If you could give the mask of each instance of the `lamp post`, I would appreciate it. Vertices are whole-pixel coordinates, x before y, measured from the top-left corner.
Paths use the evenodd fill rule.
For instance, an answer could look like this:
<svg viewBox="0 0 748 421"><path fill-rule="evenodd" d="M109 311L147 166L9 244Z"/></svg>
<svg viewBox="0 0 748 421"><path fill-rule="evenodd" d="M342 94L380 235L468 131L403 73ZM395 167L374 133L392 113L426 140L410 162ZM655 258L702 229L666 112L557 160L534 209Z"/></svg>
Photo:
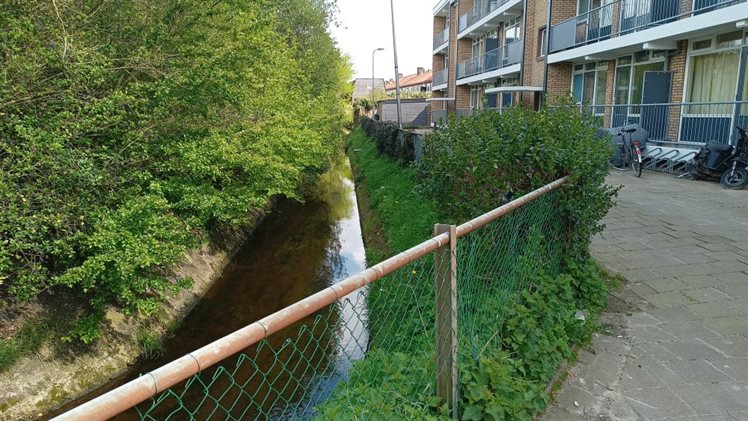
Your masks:
<svg viewBox="0 0 748 421"><path fill-rule="evenodd" d="M398 64L396 44L395 27L394 13L394 9L393 0L390 0L393 40L394 66L395 70L396 92L397 113L398 121L398 126L401 130L402 128L401 110L400 95L399 70Z"/></svg>
<svg viewBox="0 0 748 421"><path fill-rule="evenodd" d="M382 51L385 49L380 47L381 48L377 48L372 51L372 90L371 94L372 106L373 108L375 95L374 96L375 90L375 77L374 79L375 69L374 63L375 53L378 51Z"/></svg>

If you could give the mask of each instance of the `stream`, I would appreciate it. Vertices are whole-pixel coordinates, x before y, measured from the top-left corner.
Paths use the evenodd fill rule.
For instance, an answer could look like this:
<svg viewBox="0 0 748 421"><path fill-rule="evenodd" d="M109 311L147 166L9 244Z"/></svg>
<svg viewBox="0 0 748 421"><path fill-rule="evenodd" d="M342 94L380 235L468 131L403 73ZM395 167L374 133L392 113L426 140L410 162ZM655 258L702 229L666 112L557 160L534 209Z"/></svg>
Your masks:
<svg viewBox="0 0 748 421"><path fill-rule="evenodd" d="M350 166L346 158L321 177L312 196L303 203L285 199L280 200L210 289L164 344L163 354L156 358L139 360L128 372L50 415L57 415L139 376L159 367L352 275L366 268L365 253ZM352 299L353 304L331 306L315 314L270 337L267 343L248 348L245 352L252 360L237 356L227 359L217 367L202 371L201 380L206 383L213 381L210 392L221 395L203 402L202 385L191 385L179 400L169 396L151 415L154 419L165 419L171 411L184 406L199 419L205 419L214 409L235 406L231 416L251 419L259 416L276 418L311 417L313 405L325 399L339 381L345 377L353 361L362 358L368 341L365 301ZM301 346L283 354L284 345L300 335L318 340L317 346ZM301 358L307 367L277 369L279 361ZM136 411L129 411L115 418L119 420L140 419ZM234 382L247 382L246 392L262 394L251 399ZM273 388L269 389L259 372L266 372L269 380L272 375ZM170 389L182 394L185 382ZM260 401L262 396L266 402L261 406L250 405L250 401ZM186 412L173 415L172 419L185 419ZM225 412L215 412L216 419L225 419ZM309 366L328 367L315 373ZM150 402L139 405L140 411L148 409ZM293 413L283 412L290 406L295 408Z"/></svg>

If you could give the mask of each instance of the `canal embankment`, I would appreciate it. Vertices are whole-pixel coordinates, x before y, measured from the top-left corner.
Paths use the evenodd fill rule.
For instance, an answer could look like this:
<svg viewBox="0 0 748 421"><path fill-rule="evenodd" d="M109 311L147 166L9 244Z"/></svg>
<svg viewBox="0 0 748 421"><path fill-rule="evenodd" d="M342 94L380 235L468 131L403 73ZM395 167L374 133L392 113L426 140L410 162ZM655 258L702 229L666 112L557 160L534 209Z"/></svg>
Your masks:
<svg viewBox="0 0 748 421"><path fill-rule="evenodd" d="M192 279L192 286L169 298L154 317L145 318L110 307L106 312L106 319L109 325L102 338L90 347L61 344L56 336L38 346L35 352L20 359L11 368L0 372L0 420L36 419L68 402L99 388L102 384L124 376L146 351L160 354L163 342L173 335L183 319L200 301L211 288L235 255L251 236L255 228L260 225L272 207L272 202L266 208L250 213L240 227L222 229L220 241L213 241L187 253L181 263L171 269L173 282L186 278ZM30 318L50 318L56 316L45 313L58 313L56 317L64 316L67 306L63 301L49 304L54 310L37 308L43 304L29 305ZM145 337L151 338L153 349L145 349Z"/></svg>

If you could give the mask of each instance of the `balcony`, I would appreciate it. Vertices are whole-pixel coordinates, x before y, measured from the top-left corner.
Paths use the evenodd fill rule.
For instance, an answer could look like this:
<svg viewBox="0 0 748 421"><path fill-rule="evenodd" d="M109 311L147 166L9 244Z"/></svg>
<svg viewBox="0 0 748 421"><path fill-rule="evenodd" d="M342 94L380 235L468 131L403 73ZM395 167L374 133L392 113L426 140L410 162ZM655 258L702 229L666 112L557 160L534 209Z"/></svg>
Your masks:
<svg viewBox="0 0 748 421"><path fill-rule="evenodd" d="M681 0L614 0L612 2L555 25L551 26L549 53L556 53L569 49L591 44L649 29L690 17L748 2L748 0L694 0L693 9L685 13L681 13ZM745 15L745 10L736 10L734 14L729 11L725 11L725 18L743 19ZM691 29L679 24L670 31L663 31L665 39L669 35L675 35L678 30L685 31ZM707 27L720 24L721 19L705 19L703 25L692 25L698 27Z"/></svg>
<svg viewBox="0 0 748 421"><path fill-rule="evenodd" d="M520 0L477 0L473 8L460 16L458 20L458 35L485 19L488 26L495 26L503 19L501 15L506 13L511 9L510 14L517 15L521 13L522 3ZM485 28L481 24L478 28L479 34L484 33Z"/></svg>
<svg viewBox="0 0 748 421"><path fill-rule="evenodd" d="M447 83L448 79L448 70L446 69L441 70L441 71L433 73L432 82L432 90L437 90L436 88Z"/></svg>
<svg viewBox="0 0 748 421"><path fill-rule="evenodd" d="M449 28L447 28L440 32L434 37L433 44L433 49L435 53L445 44L448 42L449 38Z"/></svg>
<svg viewBox="0 0 748 421"><path fill-rule="evenodd" d="M522 58L523 44L523 40L518 40L507 45L490 51L466 61L458 64L457 69L457 79L462 79L490 72L511 66L520 63Z"/></svg>

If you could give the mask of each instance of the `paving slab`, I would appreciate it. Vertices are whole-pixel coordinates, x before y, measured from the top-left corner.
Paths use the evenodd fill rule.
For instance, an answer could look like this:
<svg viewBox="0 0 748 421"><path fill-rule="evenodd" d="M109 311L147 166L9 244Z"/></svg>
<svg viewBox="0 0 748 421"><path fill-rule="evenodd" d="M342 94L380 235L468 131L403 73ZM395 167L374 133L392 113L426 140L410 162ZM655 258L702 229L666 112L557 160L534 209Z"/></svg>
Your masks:
<svg viewBox="0 0 748 421"><path fill-rule="evenodd" d="M748 421L748 191L724 191L717 183L689 181L646 171L639 180L627 173L615 172L608 177L609 184L622 186L616 205L605 219L606 230L592 240L592 255L612 273L620 274L629 281L621 290L612 292L609 301L616 312L601 316L606 327L614 336L594 335L591 352L582 353L554 402L541 419L548 421L583 420L593 421L614 420L675 420Z"/></svg>

